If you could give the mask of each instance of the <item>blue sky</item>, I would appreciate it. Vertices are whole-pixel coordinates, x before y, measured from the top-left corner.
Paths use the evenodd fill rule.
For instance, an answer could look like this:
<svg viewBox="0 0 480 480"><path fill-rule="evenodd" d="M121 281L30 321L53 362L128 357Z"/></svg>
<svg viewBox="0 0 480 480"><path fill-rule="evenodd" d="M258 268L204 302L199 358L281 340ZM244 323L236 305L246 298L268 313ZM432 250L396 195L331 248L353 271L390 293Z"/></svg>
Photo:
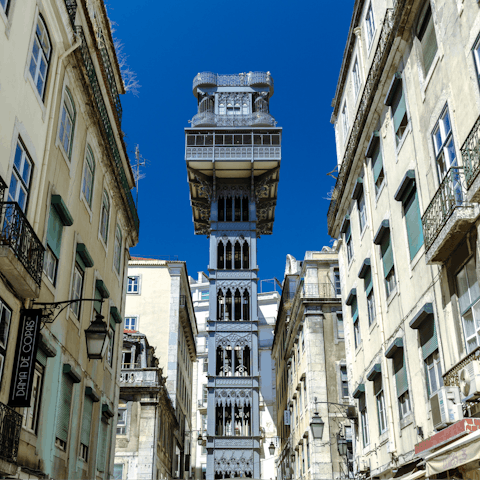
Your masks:
<svg viewBox="0 0 480 480"><path fill-rule="evenodd" d="M141 155L148 161L139 188L140 241L131 253L140 256L175 255L186 261L189 274L195 278L198 270L206 271L208 263L208 241L205 236L194 235L184 154L184 129L196 111L196 100L192 93L192 81L197 72L208 71L225 74L253 71L271 71L275 84L275 92L270 103L270 111L283 129L281 171L273 235L262 237L258 243L259 278L283 278L286 254L290 253L301 260L307 250L318 250L332 241L327 233L326 215L328 208L327 194L335 180L325 174L334 168L336 161L333 127L330 123L331 108L353 8L354 0L344 0L340 3L324 1L245 0L241 2L213 0L208 2L136 0L109 0L107 4L110 18L116 25L115 35L123 44L130 68L135 71L141 86L138 97L128 94L123 96L123 129L130 157L134 158L135 145L139 143Z"/></svg>

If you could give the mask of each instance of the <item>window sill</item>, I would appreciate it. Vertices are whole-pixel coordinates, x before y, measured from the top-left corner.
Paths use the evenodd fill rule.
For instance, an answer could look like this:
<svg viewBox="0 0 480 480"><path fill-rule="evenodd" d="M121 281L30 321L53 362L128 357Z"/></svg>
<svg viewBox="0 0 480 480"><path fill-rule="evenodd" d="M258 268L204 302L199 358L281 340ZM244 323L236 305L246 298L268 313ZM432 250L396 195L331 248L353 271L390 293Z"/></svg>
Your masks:
<svg viewBox="0 0 480 480"><path fill-rule="evenodd" d="M387 307L389 307L393 300L397 295L398 291L398 283L397 284L395 287L395 288L386 299ZM398 280L396 281L398 282Z"/></svg>
<svg viewBox="0 0 480 480"><path fill-rule="evenodd" d="M409 412L404 418L400 420L400 425L401 431L410 425L413 424L413 416L412 412Z"/></svg>

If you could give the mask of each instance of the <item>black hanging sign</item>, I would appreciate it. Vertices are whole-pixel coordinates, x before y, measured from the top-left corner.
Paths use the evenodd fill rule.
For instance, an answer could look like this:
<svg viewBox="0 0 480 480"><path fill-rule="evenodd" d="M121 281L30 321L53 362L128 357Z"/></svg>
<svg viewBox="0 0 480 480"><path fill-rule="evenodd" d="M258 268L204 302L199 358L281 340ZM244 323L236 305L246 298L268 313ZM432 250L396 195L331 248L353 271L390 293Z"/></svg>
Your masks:
<svg viewBox="0 0 480 480"><path fill-rule="evenodd" d="M8 405L11 407L30 407L31 398L34 376L36 356L40 334L40 330L42 314L42 309L21 310L20 321L14 363L12 375Z"/></svg>

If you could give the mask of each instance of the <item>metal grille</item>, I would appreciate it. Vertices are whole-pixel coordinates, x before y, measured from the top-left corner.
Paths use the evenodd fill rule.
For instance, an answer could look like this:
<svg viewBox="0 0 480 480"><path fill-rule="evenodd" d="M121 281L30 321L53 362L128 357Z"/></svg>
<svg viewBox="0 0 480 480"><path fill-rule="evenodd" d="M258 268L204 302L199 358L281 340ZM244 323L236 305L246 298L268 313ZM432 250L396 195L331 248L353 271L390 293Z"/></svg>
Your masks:
<svg viewBox="0 0 480 480"><path fill-rule="evenodd" d="M6 405L0 402L0 459L4 460L8 462L16 463L17 459L22 420L22 415L17 412Z"/></svg>
<svg viewBox="0 0 480 480"><path fill-rule="evenodd" d="M31 226L17 202L2 202L0 205L0 219L1 223L0 240L0 245L8 245L14 252L17 257L38 286L41 285L43 262L45 248L44 247Z"/></svg>
<svg viewBox="0 0 480 480"><path fill-rule="evenodd" d="M269 85L273 89L274 84L273 79L270 75L264 72L253 72L229 75L218 75L211 72L201 72L194 77L193 84L193 89L200 85L207 85L205 84L221 86L249 86L259 84Z"/></svg>
<svg viewBox="0 0 480 480"><path fill-rule="evenodd" d="M80 50L86 72L90 85L98 112L102 121L102 130L105 136L111 154L113 158L120 182L123 188L127 203L135 228L138 234L139 228L139 219L135 204L133 199L117 145L113 129L109 118L108 113L102 94L100 86L92 59L90 55L87 42L81 26L77 26L76 31L82 41Z"/></svg>
<svg viewBox="0 0 480 480"><path fill-rule="evenodd" d="M243 115L219 115L209 112L197 113L192 119L191 122L192 127L203 125L214 125L222 127L231 126L251 126L260 125L275 126L277 122L275 120L269 113L256 112L251 114Z"/></svg>
<svg viewBox="0 0 480 480"><path fill-rule="evenodd" d="M341 199L344 193L353 164L362 133L375 96L378 90L378 86L395 37L395 34L405 7L411 4L414 0L398 0L391 9L387 9L372 63L366 80L363 92L357 112L347 144L344 156L333 192L327 216L329 233L333 234L333 226L337 217Z"/></svg>
<svg viewBox="0 0 480 480"><path fill-rule="evenodd" d="M422 224L424 233L425 245L426 251L430 248L440 232L456 208L469 205L466 201L466 188L463 167L451 167L448 171L429 205L426 210L422 218Z"/></svg>
<svg viewBox="0 0 480 480"><path fill-rule="evenodd" d="M65 0L65 4L70 20L73 29L75 26L75 19L77 7L77 1L75 0Z"/></svg>
<svg viewBox="0 0 480 480"><path fill-rule="evenodd" d="M7 186L1 176L0 179L0 202L3 202L5 194L7 187Z"/></svg>
<svg viewBox="0 0 480 480"><path fill-rule="evenodd" d="M477 177L480 170L480 116L475 123L461 149L461 153L465 170L465 177L467 188L469 188Z"/></svg>

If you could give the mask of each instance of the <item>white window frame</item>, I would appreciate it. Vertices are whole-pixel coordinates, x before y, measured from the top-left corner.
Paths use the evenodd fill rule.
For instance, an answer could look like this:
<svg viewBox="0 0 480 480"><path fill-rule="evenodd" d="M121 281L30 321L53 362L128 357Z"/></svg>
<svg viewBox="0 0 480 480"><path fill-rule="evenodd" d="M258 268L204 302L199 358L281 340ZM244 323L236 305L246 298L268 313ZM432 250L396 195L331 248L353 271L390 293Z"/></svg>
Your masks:
<svg viewBox="0 0 480 480"><path fill-rule="evenodd" d="M432 138L435 155L435 164L439 182L442 182L450 168L458 166L458 161L453 134L453 130L451 118L449 112L448 105L445 106L432 132ZM444 160L440 164L439 162L440 158ZM442 170L442 164L444 165Z"/></svg>
<svg viewBox="0 0 480 480"><path fill-rule="evenodd" d="M385 279L386 295L388 299L396 290L396 281L395 266L392 267L392 268Z"/></svg>
<svg viewBox="0 0 480 480"><path fill-rule="evenodd" d="M366 201L364 192L362 192L358 198L357 205L359 217L360 233L361 231L362 234L365 229L367 224L367 220Z"/></svg>
<svg viewBox="0 0 480 480"><path fill-rule="evenodd" d="M11 202L17 202L25 214L27 210L32 176L34 164L20 136L18 136L15 148L12 169L9 186L7 200ZM24 197L24 201L19 201L22 193ZM15 186L11 183L15 178ZM25 169L28 165L28 170Z"/></svg>
<svg viewBox="0 0 480 480"><path fill-rule="evenodd" d="M353 323L354 333L354 337L355 349L358 349L362 345L362 341L360 327L359 317L357 317L355 321Z"/></svg>
<svg viewBox="0 0 480 480"><path fill-rule="evenodd" d="M349 130L348 113L347 104L345 100L341 111L342 127L343 141L345 144L347 139Z"/></svg>
<svg viewBox="0 0 480 480"><path fill-rule="evenodd" d="M400 420L402 420L411 413L411 405L409 395L409 390L406 390L403 394L398 397L399 413Z"/></svg>
<svg viewBox="0 0 480 480"><path fill-rule="evenodd" d="M74 133L76 121L76 109L72 94L66 85L65 85L63 90L61 111L60 113L58 131L58 143L60 144L68 162L70 162L72 157Z"/></svg>
<svg viewBox="0 0 480 480"><path fill-rule="evenodd" d="M134 316L130 315L131 316L125 316L125 318L124 329L127 330L138 331L138 316ZM136 328L135 329L129 328L127 328L127 319L135 319L135 321L134 323ZM131 322L129 322L129 326L131 327Z"/></svg>
<svg viewBox="0 0 480 480"><path fill-rule="evenodd" d="M368 316L369 326L372 325L375 321L376 314L375 301L374 289L372 288L370 292L367 296L366 298L367 302L367 310Z"/></svg>
<svg viewBox="0 0 480 480"><path fill-rule="evenodd" d="M361 419L362 439L363 444L363 448L365 448L369 445L370 441L369 429L368 414L366 403L366 397L365 400L365 405L364 409L360 412Z"/></svg>
<svg viewBox="0 0 480 480"><path fill-rule="evenodd" d="M373 42L375 36L376 28L373 10L371 1L366 11L364 22L365 22L366 39L367 47L367 51L370 52Z"/></svg>
<svg viewBox="0 0 480 480"><path fill-rule="evenodd" d="M95 173L95 157L93 153L93 150L87 142L85 150L84 165L82 179L82 187L81 189L82 195L90 211L92 206L93 200L94 191ZM88 198L88 192L90 192L90 198Z"/></svg>
<svg viewBox="0 0 480 480"><path fill-rule="evenodd" d="M353 62L352 73L352 82L354 98L355 102L357 100L360 90L361 87L360 68L359 69L358 55Z"/></svg>
<svg viewBox="0 0 480 480"><path fill-rule="evenodd" d="M126 435L127 427L128 412L128 408L126 407L120 407L118 408L117 421L117 427L116 434L119 435Z"/></svg>
<svg viewBox="0 0 480 480"><path fill-rule="evenodd" d="M57 258L49 246L47 244L45 251L43 270L44 273L52 284L55 286L56 282L56 278L58 267L58 260Z"/></svg>
<svg viewBox="0 0 480 480"><path fill-rule="evenodd" d="M344 363L339 365L340 387L340 397L341 399L345 399L349 397L349 393L348 374L347 367ZM346 389L347 395L344 395L344 386L346 386Z"/></svg>
<svg viewBox="0 0 480 480"><path fill-rule="evenodd" d="M443 381L441 363L438 348L430 355L425 359L425 365L429 390L430 397L436 393L443 385ZM436 388L433 387L436 386Z"/></svg>
<svg viewBox="0 0 480 480"><path fill-rule="evenodd" d="M350 264L353 259L354 255L354 253L352 235L350 235L350 238L346 241L347 259L348 263Z"/></svg>
<svg viewBox="0 0 480 480"><path fill-rule="evenodd" d="M30 407L25 408L23 414L23 427L36 435L38 426L40 414L41 401L44 373L44 367L38 362L35 363L33 386L31 397L31 403Z"/></svg>
<svg viewBox="0 0 480 480"><path fill-rule="evenodd" d="M110 223L111 211L111 203L110 196L105 188L102 195L100 210L99 231L99 236L104 246L107 250Z"/></svg>
<svg viewBox="0 0 480 480"><path fill-rule="evenodd" d="M33 41L31 46L28 64L28 69L29 75L33 83L35 90L42 102L44 102L45 93L45 89L48 78L50 63L52 56L52 46L48 30L45 22L40 13L37 13L37 18L35 24L35 29L33 35ZM45 69L42 76L41 65L45 64ZM39 89L39 79L41 81L41 85Z"/></svg>
<svg viewBox="0 0 480 480"><path fill-rule="evenodd" d="M140 282L141 276L139 275L128 275L127 278L127 294L135 295L139 295L140 293ZM130 290L131 285L133 288L136 284L130 280L134 278L138 279L137 280L137 285L136 283L137 288L136 291L134 291Z"/></svg>
<svg viewBox="0 0 480 480"><path fill-rule="evenodd" d="M121 229L118 223L116 224L115 233L114 248L113 265L115 270L119 275L121 270L122 256L122 251L123 237Z"/></svg>
<svg viewBox="0 0 480 480"><path fill-rule="evenodd" d="M81 299L83 293L84 277L85 273L75 261L74 265L72 279L72 285L70 297L73 300ZM74 316L78 319L80 318L81 310L81 302L75 302L70 305L70 309Z"/></svg>

